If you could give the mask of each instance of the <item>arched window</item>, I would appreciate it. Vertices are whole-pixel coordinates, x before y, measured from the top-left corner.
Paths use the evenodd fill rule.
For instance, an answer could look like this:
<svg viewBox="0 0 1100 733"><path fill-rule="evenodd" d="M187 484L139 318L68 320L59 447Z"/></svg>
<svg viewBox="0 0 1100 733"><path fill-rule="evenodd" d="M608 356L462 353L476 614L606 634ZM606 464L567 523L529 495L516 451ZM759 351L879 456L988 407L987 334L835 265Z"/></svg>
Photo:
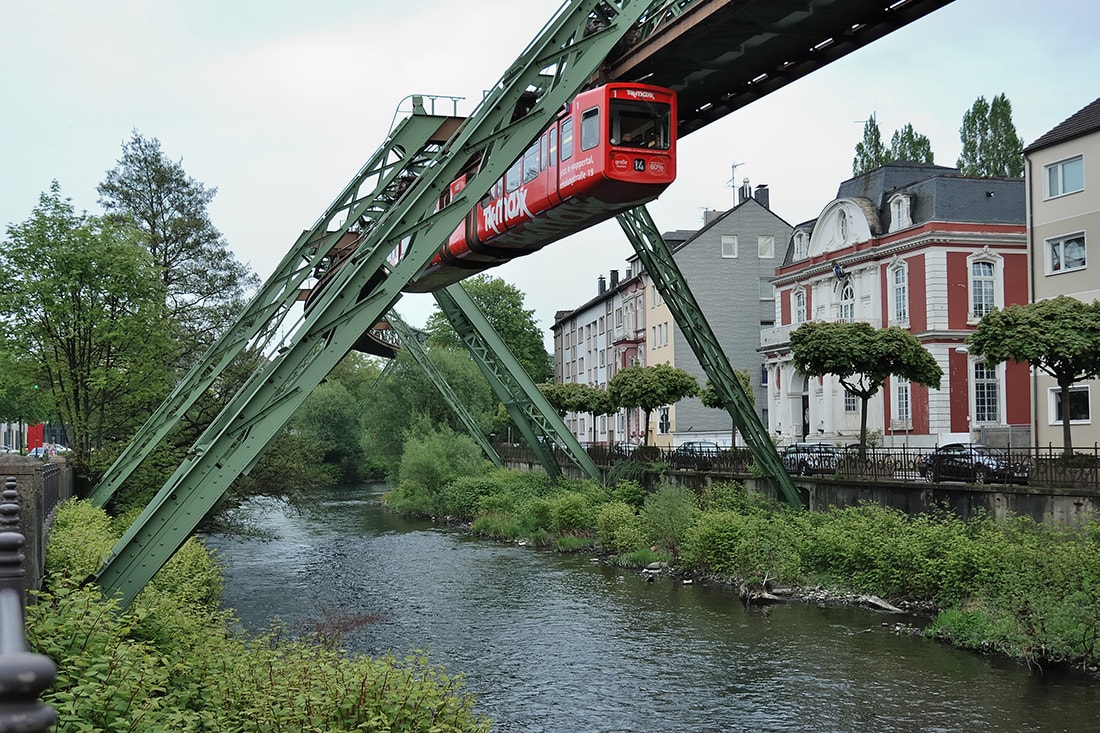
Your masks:
<svg viewBox="0 0 1100 733"><path fill-rule="evenodd" d="M855 302L854 289L851 284L851 282L846 280L843 285L841 292L840 305L840 321L847 323L852 323L855 319Z"/></svg>
<svg viewBox="0 0 1100 733"><path fill-rule="evenodd" d="M908 272L906 266L903 262L899 262L889 270L890 294L889 307L891 323L907 323L909 319L908 312Z"/></svg>
<svg viewBox="0 0 1100 733"><path fill-rule="evenodd" d="M801 323L806 321L806 295L804 290L798 288L794 295L795 306L794 309L794 323Z"/></svg>

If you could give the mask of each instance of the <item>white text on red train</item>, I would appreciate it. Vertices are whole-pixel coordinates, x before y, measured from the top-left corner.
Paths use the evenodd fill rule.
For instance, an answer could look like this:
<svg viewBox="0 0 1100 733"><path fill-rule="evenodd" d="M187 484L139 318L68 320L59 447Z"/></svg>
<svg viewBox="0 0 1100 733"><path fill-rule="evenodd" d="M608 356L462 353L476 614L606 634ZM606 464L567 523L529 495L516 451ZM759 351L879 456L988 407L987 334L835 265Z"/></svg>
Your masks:
<svg viewBox="0 0 1100 733"><path fill-rule="evenodd" d="M627 90L626 94L631 97L644 99L655 100L655 96L653 92L642 90Z"/></svg>
<svg viewBox="0 0 1100 733"><path fill-rule="evenodd" d="M484 227L489 230L499 234L501 225L506 227L522 215L528 218L533 216L526 206L527 188L521 188L496 201L492 206L482 210Z"/></svg>

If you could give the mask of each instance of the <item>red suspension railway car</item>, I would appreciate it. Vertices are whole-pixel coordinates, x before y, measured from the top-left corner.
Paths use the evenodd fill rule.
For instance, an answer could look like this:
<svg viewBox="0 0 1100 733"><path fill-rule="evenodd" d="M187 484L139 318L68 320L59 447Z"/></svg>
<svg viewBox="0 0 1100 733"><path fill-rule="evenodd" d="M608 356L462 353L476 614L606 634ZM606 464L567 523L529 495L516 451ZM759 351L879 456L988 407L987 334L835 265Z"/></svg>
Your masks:
<svg viewBox="0 0 1100 733"><path fill-rule="evenodd" d="M543 247L632 208L654 200L676 179L676 93L664 88L632 83L612 83L580 93L512 166L473 209L423 271L404 288L407 292L429 292ZM438 204L443 207L464 187L473 171L454 180ZM405 253L402 244L389 257L396 263Z"/></svg>

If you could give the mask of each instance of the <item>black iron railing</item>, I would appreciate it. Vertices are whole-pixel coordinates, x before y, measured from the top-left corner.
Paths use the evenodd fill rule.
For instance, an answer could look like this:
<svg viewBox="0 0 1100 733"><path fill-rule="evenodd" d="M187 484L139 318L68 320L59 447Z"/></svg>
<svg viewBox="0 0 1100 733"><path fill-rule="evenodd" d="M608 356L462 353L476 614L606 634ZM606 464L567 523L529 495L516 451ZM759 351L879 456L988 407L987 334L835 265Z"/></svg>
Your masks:
<svg viewBox="0 0 1100 733"><path fill-rule="evenodd" d="M52 660L45 656L29 652L26 646L24 620L26 594L23 546L25 539L21 531L16 477L7 477L0 500L0 731L21 731L27 733L46 731L55 723L56 715L53 709L39 701L39 695L56 681L56 668Z"/></svg>

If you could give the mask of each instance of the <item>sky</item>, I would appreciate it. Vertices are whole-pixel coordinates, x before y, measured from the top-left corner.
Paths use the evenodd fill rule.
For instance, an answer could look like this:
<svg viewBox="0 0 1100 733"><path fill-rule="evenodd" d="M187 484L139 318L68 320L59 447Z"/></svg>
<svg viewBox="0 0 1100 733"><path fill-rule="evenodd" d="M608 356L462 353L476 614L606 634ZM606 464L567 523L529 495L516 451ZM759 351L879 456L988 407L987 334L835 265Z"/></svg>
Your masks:
<svg viewBox="0 0 1100 733"><path fill-rule="evenodd" d="M385 138L403 99L413 94L462 97L456 112L466 115L562 4L557 0L402 0L234 0L0 1L0 226L24 222L54 179L77 208L100 214L95 188L116 163L133 130L160 141L163 152L217 194L208 212L236 257L266 279L300 234L314 223ZM769 186L772 211L792 225L812 219L834 198L839 183L848 178L865 120L874 113L885 141L908 122L931 140L936 164L955 165L962 117L979 96L1008 95L1017 131L1029 143L1099 96L1100 45L1095 38L1100 6L1093 0L956 0L938 11L688 136L679 147L678 179L649 209L661 231L700 228L705 210L731 208L741 179ZM520 288L549 344L554 312L578 308L597 294L597 277L624 268L632 247L613 220L489 272ZM435 306L431 295L406 295L396 308L412 325L422 325Z"/></svg>

